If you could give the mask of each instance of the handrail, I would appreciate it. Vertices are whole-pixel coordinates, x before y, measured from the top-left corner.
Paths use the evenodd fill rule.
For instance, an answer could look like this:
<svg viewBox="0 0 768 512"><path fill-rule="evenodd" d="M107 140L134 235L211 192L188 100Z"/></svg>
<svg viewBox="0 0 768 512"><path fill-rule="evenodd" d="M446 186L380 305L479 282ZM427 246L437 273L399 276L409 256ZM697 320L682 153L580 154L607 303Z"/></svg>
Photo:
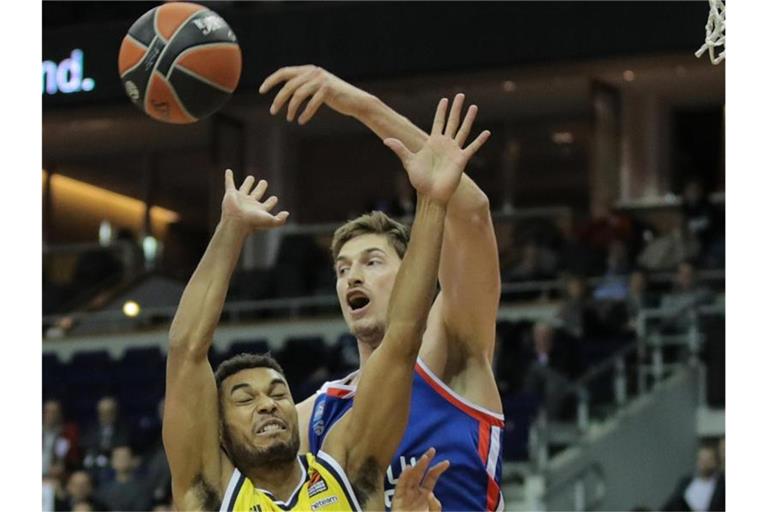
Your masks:
<svg viewBox="0 0 768 512"><path fill-rule="evenodd" d="M642 341L637 341L629 345L622 348L613 353L604 360L594 365L580 377L573 382L573 385L579 388L586 386L590 381L606 372L606 370L615 369L617 359L623 358L634 352L636 352L642 347Z"/></svg>
<svg viewBox="0 0 768 512"><path fill-rule="evenodd" d="M286 310L297 310L305 307L320 306L333 306L337 304L337 296L333 294L326 294L291 298L281 298L254 300L232 301L225 303L222 313L237 315L249 312L257 313L263 311ZM55 324L65 318L78 321L94 319L101 322L126 318L121 312L113 310L111 312L105 311L95 311L87 312L81 311L64 314L50 315L43 317L43 322L50 325ZM552 279L520 282L502 283L501 288L501 294L509 294L517 292L544 291L559 290L562 286L562 281ZM176 306L145 308L140 318L151 316L170 319L175 314ZM724 275L724 271L710 271L701 277L707 279L716 279ZM601 277L595 277L587 280L592 284L600 281ZM656 310L650 309L645 309L640 312L653 315Z"/></svg>

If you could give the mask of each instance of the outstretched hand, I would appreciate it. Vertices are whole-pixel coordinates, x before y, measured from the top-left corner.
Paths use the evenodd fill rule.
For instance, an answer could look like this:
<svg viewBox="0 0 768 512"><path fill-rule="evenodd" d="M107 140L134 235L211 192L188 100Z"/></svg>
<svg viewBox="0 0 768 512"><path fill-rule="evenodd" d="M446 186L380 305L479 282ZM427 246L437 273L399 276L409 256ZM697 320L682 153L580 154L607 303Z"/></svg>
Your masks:
<svg viewBox="0 0 768 512"><path fill-rule="evenodd" d="M301 105L307 100L306 106L298 119L299 124L306 124L315 114L323 104L344 115L353 115L360 107L367 94L324 69L313 65L283 67L266 78L258 90L263 95L280 83L285 82L275 97L270 108L270 113L275 116L288 101L286 116L287 121L293 121Z"/></svg>
<svg viewBox="0 0 768 512"><path fill-rule="evenodd" d="M459 124L464 95L459 93L455 98L446 124L446 113L448 102L446 98L441 99L438 105L430 135L421 150L416 153L411 153L400 140L393 138L384 139L384 144L394 151L401 160L408 174L410 182L418 193L444 205L448 202L458 186L461 176L468 161L490 137L490 132L486 129L471 143L466 148L462 148L470 132L478 109L474 104L469 108L460 128Z"/></svg>
<svg viewBox="0 0 768 512"><path fill-rule="evenodd" d="M252 232L259 229L267 229L282 226L290 214L286 211L281 211L275 215L271 213L278 201L277 196L271 196L264 201L260 201L269 186L266 180L261 180L253 187L255 180L254 176L247 176L240 188L236 188L232 171L228 168L225 173L225 192L222 204L222 219L233 220L242 225L247 231Z"/></svg>
<svg viewBox="0 0 768 512"><path fill-rule="evenodd" d="M438 478L449 468L449 461L443 460L426 471L435 454L434 448L430 448L419 460L415 465L406 467L401 474L396 485L392 506L392 512L438 512L442 510L441 503L434 495L433 491Z"/></svg>

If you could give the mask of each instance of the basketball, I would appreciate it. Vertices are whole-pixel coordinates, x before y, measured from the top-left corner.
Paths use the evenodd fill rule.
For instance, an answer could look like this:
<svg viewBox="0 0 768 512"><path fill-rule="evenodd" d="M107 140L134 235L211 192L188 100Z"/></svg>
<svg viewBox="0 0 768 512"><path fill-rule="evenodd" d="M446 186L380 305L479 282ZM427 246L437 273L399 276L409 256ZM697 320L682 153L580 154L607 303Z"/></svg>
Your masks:
<svg viewBox="0 0 768 512"><path fill-rule="evenodd" d="M193 123L214 113L224 105L238 85L242 63L241 51L235 35L223 18L206 7L192 3L175 2L158 6L145 13L131 26L120 47L118 62L119 74L126 92L133 103L154 119L164 122L178 124Z"/></svg>

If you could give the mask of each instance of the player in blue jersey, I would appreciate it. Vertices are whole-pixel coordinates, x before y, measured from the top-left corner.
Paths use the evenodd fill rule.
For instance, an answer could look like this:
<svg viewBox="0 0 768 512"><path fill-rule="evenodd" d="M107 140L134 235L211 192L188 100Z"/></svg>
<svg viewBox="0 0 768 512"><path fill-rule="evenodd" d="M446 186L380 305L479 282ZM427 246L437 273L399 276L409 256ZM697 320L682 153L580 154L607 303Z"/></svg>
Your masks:
<svg viewBox="0 0 768 512"><path fill-rule="evenodd" d="M248 176L238 190L231 171L227 170L221 219L206 251L182 295L169 335L163 439L172 475L174 504L178 510L276 511L281 510L324 510L341 512L383 509L384 478L409 420L412 369L416 363L435 292L448 202L458 187L466 163L491 135L486 130L464 148L464 138L454 128L457 113L447 114L447 98L439 102L429 139L419 152L411 152L394 137L383 141L401 158L417 196L412 245L393 281L384 342L369 358L360 375L354 406L327 430L319 453L299 455L299 423L295 404L280 366L268 356L240 355L223 362L214 374L207 357L232 275L245 240L252 232L282 226L289 213L270 214L277 202L276 196L261 202L268 184ZM436 480L448 466L447 460L426 469L435 453L431 447L416 468L405 473L395 492L395 511L440 510L439 500L431 494ZM392 248L373 249L377 258L398 257ZM358 273L356 262L349 274Z"/></svg>
<svg viewBox="0 0 768 512"><path fill-rule="evenodd" d="M404 467L416 460L426 447L432 446L452 463L434 489L445 510L497 510L504 507L500 489L501 465L501 435L504 423L500 398L491 367L495 338L495 324L500 291L498 251L487 197L465 173L457 190L448 205L439 271L440 291L432 306L414 374L409 422L403 439L387 472L385 503L389 509L395 485ZM408 243L408 229L378 211L348 222L336 231L332 245L337 281L337 293L346 323L357 339L362 368L382 341L392 286ZM402 141L409 151L419 151L429 136L378 99L314 65L282 68L268 77L259 89L263 94L282 83L269 111L275 115L287 104L287 120L295 120L302 105L306 105L297 122L306 124L322 105L359 120L383 139L394 137ZM298 405L302 450L319 451L327 434L351 406L360 374L354 373L339 381L326 383L318 393ZM464 123L458 126L464 98L460 93L452 104L448 131L456 133L458 142L466 139L478 108L470 105Z"/></svg>

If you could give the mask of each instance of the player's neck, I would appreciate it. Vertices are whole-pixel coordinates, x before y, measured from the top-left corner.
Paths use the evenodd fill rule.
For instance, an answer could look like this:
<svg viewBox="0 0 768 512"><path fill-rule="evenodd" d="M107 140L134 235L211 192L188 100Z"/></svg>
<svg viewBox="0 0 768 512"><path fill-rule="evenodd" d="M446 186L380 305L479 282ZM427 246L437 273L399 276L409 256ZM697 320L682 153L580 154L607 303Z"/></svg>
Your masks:
<svg viewBox="0 0 768 512"><path fill-rule="evenodd" d="M301 464L297 457L293 462L282 466L273 466L266 468L261 468L246 475L253 485L260 489L267 490L276 499L280 501L287 501L298 485L303 475Z"/></svg>

